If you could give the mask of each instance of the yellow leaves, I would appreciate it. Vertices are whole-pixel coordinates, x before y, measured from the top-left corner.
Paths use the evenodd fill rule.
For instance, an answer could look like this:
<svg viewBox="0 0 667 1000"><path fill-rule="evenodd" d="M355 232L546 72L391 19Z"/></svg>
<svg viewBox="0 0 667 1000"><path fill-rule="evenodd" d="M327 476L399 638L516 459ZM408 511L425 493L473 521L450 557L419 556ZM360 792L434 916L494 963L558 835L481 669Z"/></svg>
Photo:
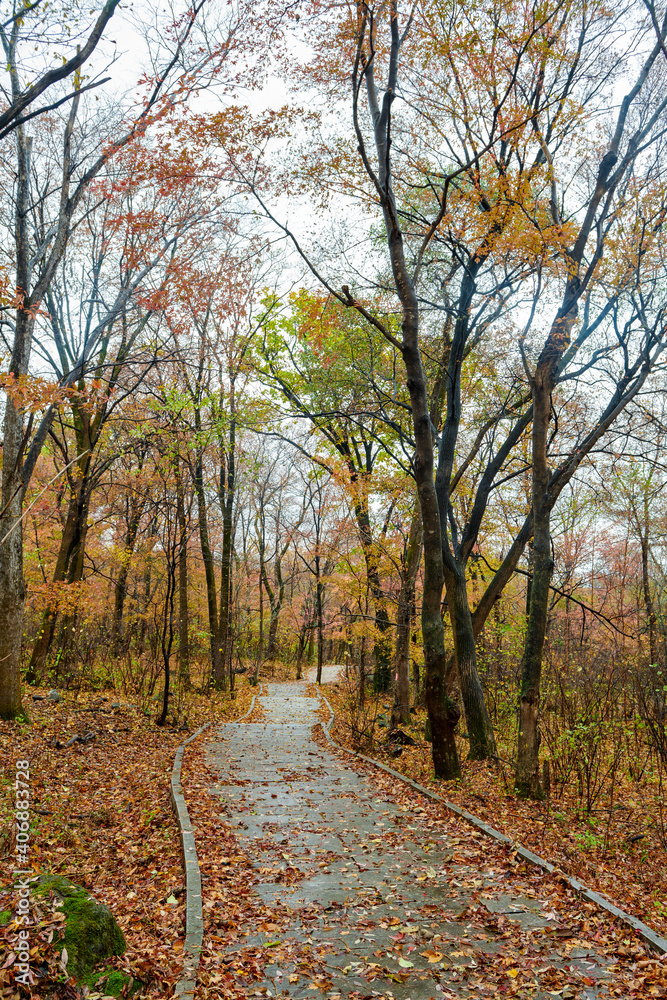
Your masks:
<svg viewBox="0 0 667 1000"><path fill-rule="evenodd" d="M434 964L438 963L442 961L444 956L443 953L437 951L431 950L427 950L420 953L421 957L426 958L429 964Z"/></svg>

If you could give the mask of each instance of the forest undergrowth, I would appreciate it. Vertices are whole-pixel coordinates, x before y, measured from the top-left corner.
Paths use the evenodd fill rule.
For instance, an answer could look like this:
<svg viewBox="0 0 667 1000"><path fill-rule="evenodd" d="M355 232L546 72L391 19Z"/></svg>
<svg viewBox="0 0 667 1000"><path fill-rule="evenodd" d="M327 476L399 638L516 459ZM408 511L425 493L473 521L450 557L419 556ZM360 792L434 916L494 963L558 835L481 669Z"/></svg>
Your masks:
<svg viewBox="0 0 667 1000"><path fill-rule="evenodd" d="M79 997L86 994L68 975L57 946L62 915L48 900L38 903L31 898L31 964L36 980L31 990L15 985L12 967L15 960L11 916L16 903L11 874L14 867L15 829L12 816L14 793L12 779L18 760L29 760L31 809L28 865L35 873L54 872L87 889L98 901L108 905L122 929L128 946L124 957L106 961L104 968L122 970L134 979L139 996L162 997L169 995L180 974L184 932L185 885L179 834L170 798L170 780L175 750L196 729L208 722L237 718L248 710L254 691L245 678L238 677L236 694L176 690L165 727L156 726L160 695L125 696L110 688L62 693L62 701L50 703L47 688L29 688L25 700L30 717L22 724L0 722L0 860L4 874L0 883L0 946L6 956L0 974L0 997Z"/></svg>

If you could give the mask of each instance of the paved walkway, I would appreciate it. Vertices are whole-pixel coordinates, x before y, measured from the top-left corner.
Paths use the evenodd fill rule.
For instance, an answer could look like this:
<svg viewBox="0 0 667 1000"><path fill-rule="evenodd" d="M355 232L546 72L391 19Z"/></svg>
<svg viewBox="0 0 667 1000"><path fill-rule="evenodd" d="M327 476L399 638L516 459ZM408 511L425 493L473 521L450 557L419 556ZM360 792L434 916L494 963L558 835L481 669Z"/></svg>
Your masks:
<svg viewBox="0 0 667 1000"><path fill-rule="evenodd" d="M213 792L220 795L224 818L232 822L245 852L254 860L258 895L281 915L280 930L247 928L236 953L268 946L263 982L248 987L248 996L304 996L349 997L391 996L396 1000L510 995L535 998L597 997L605 960L593 957L590 945L563 948L553 900L540 898L542 875L511 867L502 851L455 818L427 812L414 792L408 800L397 798L372 769L358 771L312 739L319 704L303 684L265 684L260 702L265 722L222 725L217 740L207 750L220 779ZM523 970L529 965L536 970L532 979Z"/></svg>

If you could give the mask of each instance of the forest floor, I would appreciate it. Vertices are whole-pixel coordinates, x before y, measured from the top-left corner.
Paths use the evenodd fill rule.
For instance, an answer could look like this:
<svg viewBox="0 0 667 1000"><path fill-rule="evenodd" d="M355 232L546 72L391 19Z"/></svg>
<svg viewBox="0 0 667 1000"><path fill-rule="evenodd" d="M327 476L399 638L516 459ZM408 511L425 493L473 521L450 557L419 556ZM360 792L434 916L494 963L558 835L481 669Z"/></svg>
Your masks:
<svg viewBox="0 0 667 1000"><path fill-rule="evenodd" d="M667 834L661 822L664 806L660 780L646 766L639 781L629 780L627 761L621 761L616 771L614 784L604 780L608 763L601 754L597 764L598 793L593 807L588 813L575 777L562 787L553 781L551 796L541 803L521 800L513 793L513 775L510 765L466 761L467 743L460 735L458 744L463 773L462 781L445 783L434 780L430 743L424 739L425 710L414 711L411 723L401 727L417 744L398 748L387 740L391 704L387 695L369 699L361 718L352 693L342 677L339 683L327 686L326 693L336 714L331 736L340 744L360 751L430 788L458 806L464 808L582 882L667 937ZM506 733L501 725L497 727L500 755L507 760L515 756L515 725Z"/></svg>
<svg viewBox="0 0 667 1000"><path fill-rule="evenodd" d="M189 694L172 709L168 727L156 728L157 701L145 699L135 705L108 692L68 694L55 705L46 700L46 690L28 690L29 724L0 723L1 812L0 857L8 875L0 889L0 911L13 909L9 880L12 865L12 777L17 760L30 759L32 808L29 867L63 874L109 905L124 931L129 951L107 965L129 971L141 987L136 997L169 997L181 973L184 930L184 878L178 833L169 797L169 780L175 749L205 722L222 723L190 744L185 754L182 780L195 832L202 873L205 935L197 998L297 996L413 998L501 997L667 997L667 967L626 930L572 893L563 880L518 863L510 851L488 841L451 813L376 769L332 748L315 723L323 717L312 683L283 686L289 671L277 668L252 714L239 724L257 690L241 679L236 697ZM58 914L45 905L33 909L32 964L38 978L31 992L14 984L9 926L0 927L0 996L5 1000L33 997L74 1000L87 992L68 979L52 941L58 929ZM491 795L486 804L472 799L469 782L445 793L503 829L504 815L495 814ZM329 699L344 701L332 668L324 676ZM427 748L416 747L391 765L403 767ZM421 781L430 781L425 757Z"/></svg>
<svg viewBox="0 0 667 1000"><path fill-rule="evenodd" d="M159 696L132 698L110 692L62 692L58 703L48 701L48 689L27 688L23 697L28 719L23 724L0 722L0 912L13 912L16 898L11 891L15 861L14 788L17 760L30 761L30 833L27 861L33 872L53 871L88 889L95 898L109 906L123 930L129 948L123 959L109 960L108 967L127 971L145 985L148 996L167 997L181 973L184 930L184 876L179 834L170 798L170 779L175 751L188 735L206 722L239 717L247 711L255 690L239 677L237 696L190 692L176 699L164 728L154 724L162 703ZM52 940L58 936L59 912L32 903L32 966L36 979L33 990L15 986L13 972L12 924L0 921L0 998L77 997L83 994L70 984Z"/></svg>
<svg viewBox="0 0 667 1000"><path fill-rule="evenodd" d="M203 885L205 932L198 998L309 996L314 991L332 1000L344 997L404 1000L475 997L571 998L667 996L667 964L649 953L638 939L596 907L579 899L563 879L519 862L508 848L495 844L448 811L382 772L331 747L316 724L322 713L313 685L266 683L252 715L239 724L224 724L192 745L184 766L183 783L196 834Z"/></svg>

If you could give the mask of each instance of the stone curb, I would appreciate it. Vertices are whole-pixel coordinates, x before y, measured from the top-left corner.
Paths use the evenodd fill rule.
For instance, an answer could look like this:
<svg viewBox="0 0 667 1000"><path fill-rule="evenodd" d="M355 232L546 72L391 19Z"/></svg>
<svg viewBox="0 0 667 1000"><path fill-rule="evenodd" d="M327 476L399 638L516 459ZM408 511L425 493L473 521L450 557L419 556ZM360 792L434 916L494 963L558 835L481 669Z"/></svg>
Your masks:
<svg viewBox="0 0 667 1000"><path fill-rule="evenodd" d="M203 918L201 876L198 860L194 835L181 783L181 771L184 748L214 724L210 722L200 728L177 749L174 760L171 779L171 799L180 832L185 873L186 889L186 917L185 938L183 950L183 976L176 985L174 993L175 997L194 997L203 937ZM254 694L250 708L236 723L247 717L253 711L257 695Z"/></svg>
<svg viewBox="0 0 667 1000"><path fill-rule="evenodd" d="M667 940L637 918L624 911L598 893L588 888L576 878L568 876L551 864L472 814L390 767L374 759L342 747L333 740L329 731L335 716L327 697L318 692L330 711L330 718L327 724L320 724L328 740L334 747L373 765L400 780L431 800L444 804L446 808L497 842L510 847L518 857L529 863L561 878L580 896L593 903L633 929L650 947L663 954L667 954Z"/></svg>

